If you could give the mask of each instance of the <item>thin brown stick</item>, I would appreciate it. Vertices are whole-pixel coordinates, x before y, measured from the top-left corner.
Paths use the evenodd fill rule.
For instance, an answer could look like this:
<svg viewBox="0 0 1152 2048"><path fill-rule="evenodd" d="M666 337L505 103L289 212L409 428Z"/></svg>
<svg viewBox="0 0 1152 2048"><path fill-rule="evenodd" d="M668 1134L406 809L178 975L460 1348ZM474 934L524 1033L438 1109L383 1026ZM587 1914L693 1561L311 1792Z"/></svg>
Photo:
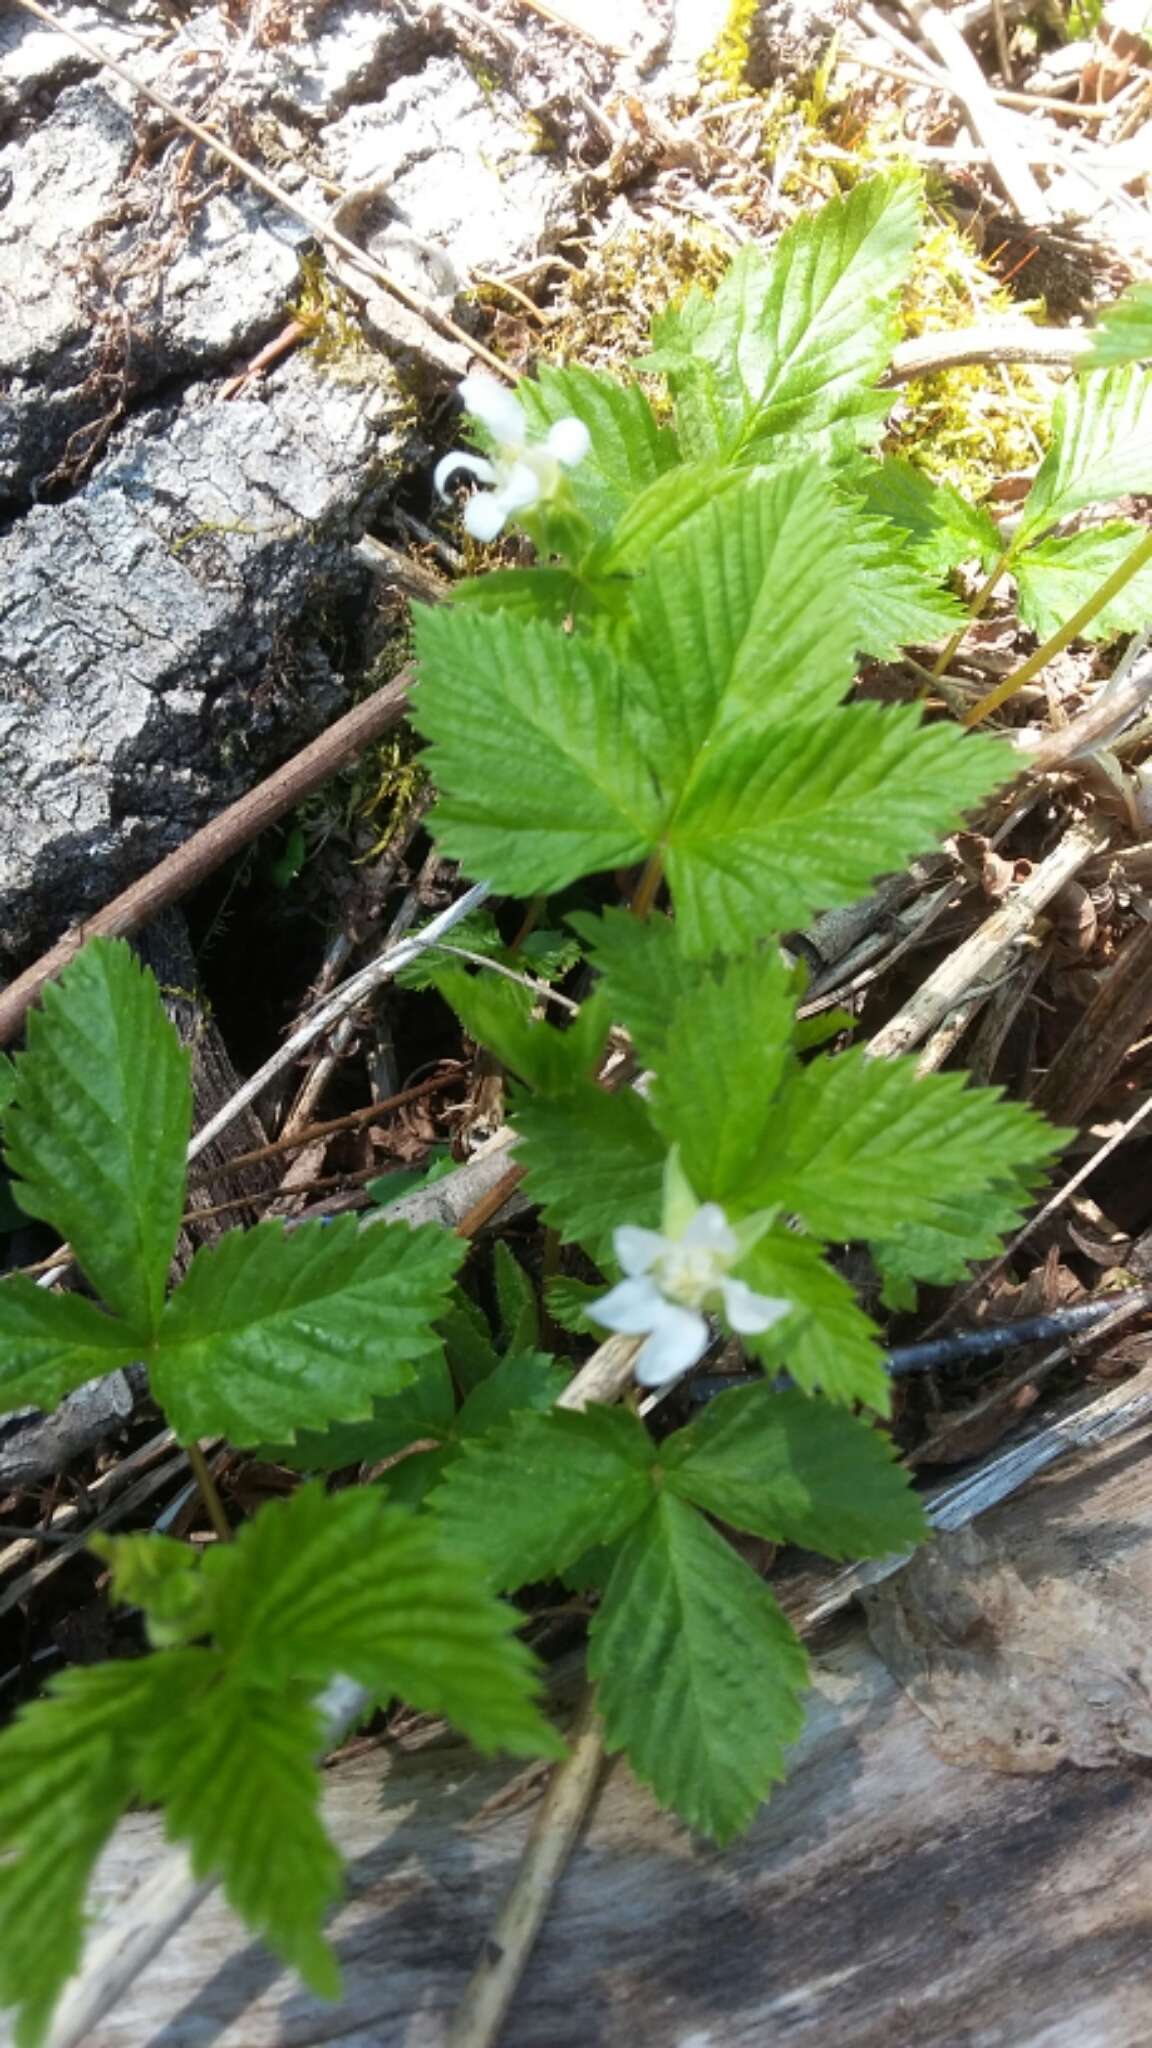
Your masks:
<svg viewBox="0 0 1152 2048"><path fill-rule="evenodd" d="M206 1458L197 1444L189 1444L186 1448L186 1454L199 1492L210 1521L217 1536L221 1541L228 1542L232 1540L232 1531L211 1471Z"/></svg>
<svg viewBox="0 0 1152 2048"><path fill-rule="evenodd" d="M233 1156L211 1171L207 1177L213 1180L246 1167L303 1148L312 1143L342 1131L352 1129L444 1088L456 1077L441 1071L424 1081L403 1089L388 1097L337 1117L309 1125L255 1150Z"/></svg>
<svg viewBox="0 0 1152 2048"><path fill-rule="evenodd" d="M470 1978L448 2034L446 2048L492 2048L499 2037L559 1879L571 1855L595 1791L604 1758L603 1737L592 1687L584 1695L567 1759L554 1770L513 1881Z"/></svg>
<svg viewBox="0 0 1152 2048"><path fill-rule="evenodd" d="M410 676L407 670L349 712L265 780L253 788L92 917L70 931L0 994L0 1045L9 1041L20 1029L30 1005L48 980L56 978L90 937L129 935L196 887L221 864L329 779L355 754L401 722L407 706Z"/></svg>
<svg viewBox="0 0 1152 2048"><path fill-rule="evenodd" d="M1029 327L1023 320L1001 323L983 323L949 333L924 335L899 344L881 383L884 389L932 373L971 364L1034 363L1056 366L1073 366L1089 353L1095 342L1091 330Z"/></svg>
<svg viewBox="0 0 1152 2048"><path fill-rule="evenodd" d="M1065 1042L1033 1094L1033 1105L1057 1125L1082 1124L1125 1060L1134 1041L1146 1027L1152 1011L1152 924L1139 927L1124 943L1095 996Z"/></svg>
<svg viewBox="0 0 1152 2048"><path fill-rule="evenodd" d="M500 376L511 381L514 373L475 338L400 281L322 215L315 214L279 184L148 83L138 77L85 36L56 17L37 0L17 0L23 9L55 30L93 60L122 80L134 93L151 101L187 132L244 176L249 182L307 227L319 242L336 249L427 324L483 361Z"/></svg>
<svg viewBox="0 0 1152 2048"><path fill-rule="evenodd" d="M979 64L954 22L929 0L901 0L904 10L936 53L967 116L972 129L987 151L999 183L1024 222L1042 223L1050 218L1049 206L1017 142L1014 129L997 105Z"/></svg>

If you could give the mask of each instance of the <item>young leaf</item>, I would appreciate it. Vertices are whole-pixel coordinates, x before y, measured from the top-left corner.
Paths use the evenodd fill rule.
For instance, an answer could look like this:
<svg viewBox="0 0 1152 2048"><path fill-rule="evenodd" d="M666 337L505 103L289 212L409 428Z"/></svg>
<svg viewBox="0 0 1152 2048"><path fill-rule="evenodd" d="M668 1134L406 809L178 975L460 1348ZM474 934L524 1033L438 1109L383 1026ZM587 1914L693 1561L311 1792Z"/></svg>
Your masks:
<svg viewBox="0 0 1152 2048"><path fill-rule="evenodd" d="M80 1961L84 1929L84 1901L91 1870L107 1838L134 1794L137 1749L168 1709L181 1654L71 1669L53 1680L47 1697L24 1709L0 1738L0 1917L6 1933L0 1947L0 2008L16 2008L16 2048L38 2048L59 1992Z"/></svg>
<svg viewBox="0 0 1152 2048"><path fill-rule="evenodd" d="M900 172L861 183L785 232L770 260L753 244L741 250L710 304L697 289L681 306L653 323L654 352L644 366L664 372L673 392L686 455L770 459L773 438L791 434L814 435L844 421L865 433L878 429L886 401L868 388L886 365L892 348L895 299L910 264L920 227L920 192L916 177Z"/></svg>
<svg viewBox="0 0 1152 2048"><path fill-rule="evenodd" d="M444 1714L482 1749L504 1748L518 1754L556 1754L560 1746L532 1701L536 1667L530 1654L512 1633L516 1616L491 1594L473 1557L446 1547L433 1523L388 1506L379 1491L360 1487L329 1496L313 1482L284 1502L271 1503L241 1529L232 1545L216 1549L205 1562L212 1583L214 1626L219 1644L241 1682L274 1688L294 1679L318 1688L340 1672L384 1699L395 1693L424 1711Z"/></svg>
<svg viewBox="0 0 1152 2048"><path fill-rule="evenodd" d="M665 836L668 878L677 907L681 946L690 956L744 948L767 930L803 928L815 911L860 897L878 874L894 870L960 821L964 813L1014 771L1011 756L999 742L964 740L952 726L921 727L916 711L867 703L847 707L824 717L782 721L766 739L758 761L743 743L705 753Z"/></svg>
<svg viewBox="0 0 1152 2048"><path fill-rule="evenodd" d="M1051 444L1025 502L1015 540L1017 551L1071 513L1089 505L1152 489L1152 372L1133 366L1072 379L1062 388L1054 408Z"/></svg>
<svg viewBox="0 0 1152 2048"><path fill-rule="evenodd" d="M414 629L423 674L412 715L431 745L429 765L442 793L435 820L442 846L472 872L490 874L499 890L526 896L563 887L582 874L637 862L659 836L660 808L644 759L632 734L635 704L646 684L612 649L506 613L475 616L444 607L418 609Z"/></svg>
<svg viewBox="0 0 1152 2048"><path fill-rule="evenodd" d="M610 1095L589 1083L559 1099L533 1098L518 1103L512 1120L521 1137L516 1156L525 1168L530 1197L541 1205L545 1222L559 1230L563 1238L583 1244L599 1265L612 1258L612 1232L624 1222L655 1228L660 1221L665 1148L640 1098L631 1091Z"/></svg>
<svg viewBox="0 0 1152 2048"><path fill-rule="evenodd" d="M531 1351L539 1341L539 1312L535 1289L531 1280L504 1240L500 1238L494 1247L493 1266L502 1339L507 1351Z"/></svg>
<svg viewBox="0 0 1152 2048"><path fill-rule="evenodd" d="M218 1875L230 1904L319 1995L331 1998L339 1993L339 1971L321 1931L323 1916L341 1890L341 1859L319 1819L320 1780L315 1761L322 1747L322 1723L316 1708L305 1697L239 1681L221 1670L218 1682L204 1695L199 1712L171 1710L159 1716L140 1757L139 1788L144 1797L163 1803L168 1834L187 1844L195 1876Z"/></svg>
<svg viewBox="0 0 1152 2048"><path fill-rule="evenodd" d="M675 924L659 912L641 922L626 911L610 908L597 917L587 913L573 913L568 921L586 942L591 961L602 977L610 1014L630 1032L639 1060L655 1065L667 1044L671 1016L681 997L700 983L706 970L699 962L686 960L680 951Z"/></svg>
<svg viewBox="0 0 1152 2048"><path fill-rule="evenodd" d="M140 1348L125 1325L101 1312L93 1303L78 1295L45 1292L26 1277L16 1273L0 1282L0 1411L31 1404L49 1411L72 1389L135 1362L140 1356Z"/></svg>
<svg viewBox="0 0 1152 2048"><path fill-rule="evenodd" d="M482 1565L496 1587L510 1589L561 1572L595 1543L610 1543L643 1515L651 1497L650 1470L656 1456L643 1424L626 1412L593 1406L583 1411L521 1415L501 1435L466 1445L431 1500L450 1544Z"/></svg>
<svg viewBox="0 0 1152 2048"><path fill-rule="evenodd" d="M643 489L678 463L676 435L656 421L647 397L639 387L622 385L612 377L580 367L559 368L544 363L533 380L523 380L516 392L532 426L544 431L561 418L576 416L588 427L590 449L566 482L580 511L598 531L608 531Z"/></svg>
<svg viewBox="0 0 1152 2048"><path fill-rule="evenodd" d="M741 1194L761 1154L774 1143L774 1098L792 1052L795 982L777 947L728 963L676 1003L668 1018L668 1044L659 1062L650 1100L652 1118L670 1146L678 1145L686 1177L699 1199L727 1204Z"/></svg>
<svg viewBox="0 0 1152 2048"><path fill-rule="evenodd" d="M448 1360L456 1385L465 1396L498 1368L502 1356L495 1344L484 1311L458 1286L453 1289L448 1311L439 1319L438 1328L444 1340Z"/></svg>
<svg viewBox="0 0 1152 2048"><path fill-rule="evenodd" d="M891 658L908 645L931 644L945 636L967 617L957 599L933 584L897 529L888 522L858 514L854 523L852 550L856 569L846 595L855 619L858 651L879 660Z"/></svg>
<svg viewBox="0 0 1152 2048"><path fill-rule="evenodd" d="M1057 631L1098 589L1132 552L1143 536L1143 529L1127 521L1111 521L1072 535L1047 537L1026 550L1015 563L1019 618L1043 640ZM1152 615L1152 566L1140 571L1082 630L1087 640L1109 639L1121 633L1140 630Z"/></svg>
<svg viewBox="0 0 1152 2048"><path fill-rule="evenodd" d="M29 1015L26 1052L18 1059L15 1098L4 1114L7 1163L19 1178L13 1190L24 1211L47 1222L71 1243L83 1270L104 1299L145 1342L157 1325L182 1211L191 1106L189 1060L163 1010L157 986L123 941L92 940L43 994L42 1007Z"/></svg>
<svg viewBox="0 0 1152 2048"><path fill-rule="evenodd" d="M182 1441L219 1433L237 1445L293 1439L297 1429L368 1417L373 1398L395 1393L412 1378L412 1361L428 1353L463 1246L433 1225L419 1230L383 1223L361 1233L353 1216L328 1224L310 1223L287 1236L277 1223L262 1224L198 1252L181 1286L168 1303L152 1365L152 1389Z"/></svg>
<svg viewBox="0 0 1152 2048"><path fill-rule="evenodd" d="M777 1204L799 1215L812 1231L828 1239L881 1238L902 1226L930 1224L953 1200L975 1194L1006 1171L1043 1166L1063 1138L1029 1109L1002 1101L998 1090L970 1088L964 1074L918 1075L914 1059L879 1061L860 1048L832 1057L818 1058L794 1074L776 1105L772 1146L745 1194L757 1207Z"/></svg>
<svg viewBox="0 0 1152 2048"><path fill-rule="evenodd" d="M454 1440L483 1436L510 1423L518 1412L526 1410L543 1412L551 1407L568 1382L570 1373L547 1354L534 1350L512 1352L501 1360L495 1370L470 1393L457 1414L451 1434Z"/></svg>
<svg viewBox="0 0 1152 2048"><path fill-rule="evenodd" d="M1035 1181L1044 1177L1029 1173L997 1180L977 1192L938 1206L933 1221L907 1225L871 1245L872 1257L883 1278L883 1301L888 1308L915 1308L917 1295L916 1281L945 1285L965 1279L973 1262L995 1257L1007 1237L1020 1225L1032 1201Z"/></svg>
<svg viewBox="0 0 1152 2048"><path fill-rule="evenodd" d="M542 565L528 569L509 569L461 580L452 584L452 604L473 611L512 611L523 618L537 618L561 625L571 618L591 628L604 619L607 594L599 583L593 588L585 578L569 570Z"/></svg>
<svg viewBox="0 0 1152 2048"><path fill-rule="evenodd" d="M882 1415L889 1409L891 1392L874 1324L860 1309L850 1286L828 1263L818 1242L779 1228L762 1237L740 1262L739 1275L758 1292L792 1301L794 1311L761 1336L745 1337L745 1346L769 1368L787 1368L799 1386L811 1393L821 1392L832 1401L863 1402Z"/></svg>
<svg viewBox="0 0 1152 2048"><path fill-rule="evenodd" d="M726 1842L748 1822L784 1768L784 1749L799 1735L804 1719L799 1697L808 1680L806 1655L766 1586L695 1510L665 1491L625 1540L591 1629L589 1671L598 1681L608 1750L625 1749L636 1775L692 1827Z"/></svg>
<svg viewBox="0 0 1152 2048"><path fill-rule="evenodd" d="M988 510L971 504L950 483L936 484L921 470L895 456L870 467L859 484L864 506L903 532L916 557L927 571L938 576L975 557L988 574L1006 545Z"/></svg>
<svg viewBox="0 0 1152 2048"><path fill-rule="evenodd" d="M662 1444L659 1456L667 1489L727 1523L775 1541L793 1543L831 1557L878 1556L919 1543L927 1530L923 1510L885 1434L823 1401L762 1385L721 1395L697 1422Z"/></svg>
<svg viewBox="0 0 1152 2048"><path fill-rule="evenodd" d="M136 1533L117 1537L95 1533L86 1546L110 1566L114 1600L145 1609L150 1642L159 1650L190 1644L211 1631L211 1610L207 1587L196 1548L161 1534Z"/></svg>
<svg viewBox="0 0 1152 2048"><path fill-rule="evenodd" d="M1120 298L1102 312L1094 332L1092 349L1083 366L1090 369L1116 366L1132 362L1152 360L1152 283L1139 282L1130 286Z"/></svg>
<svg viewBox="0 0 1152 2048"><path fill-rule="evenodd" d="M564 1030L549 1019L531 1015L539 1000L531 990L485 969L475 976L456 966L437 968L432 979L458 1015L468 1035L493 1052L507 1068L533 1088L545 1094L563 1094L584 1078L593 1079L610 1018L600 1016L587 1001Z"/></svg>

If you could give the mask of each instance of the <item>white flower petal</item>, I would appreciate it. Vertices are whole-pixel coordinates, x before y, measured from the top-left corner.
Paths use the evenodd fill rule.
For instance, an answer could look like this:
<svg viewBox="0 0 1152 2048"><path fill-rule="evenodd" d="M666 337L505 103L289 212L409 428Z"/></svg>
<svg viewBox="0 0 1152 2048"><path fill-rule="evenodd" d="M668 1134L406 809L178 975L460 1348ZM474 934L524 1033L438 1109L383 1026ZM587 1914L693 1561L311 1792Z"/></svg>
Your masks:
<svg viewBox="0 0 1152 2048"><path fill-rule="evenodd" d="M506 509L506 516L510 516L535 504L541 496L541 478L528 461L517 461L507 465L499 464L499 494Z"/></svg>
<svg viewBox="0 0 1152 2048"><path fill-rule="evenodd" d="M588 1306L586 1311L590 1318L610 1330L629 1335L644 1334L656 1328L669 1309L655 1283L648 1279L633 1277L622 1281L606 1295Z"/></svg>
<svg viewBox="0 0 1152 2048"><path fill-rule="evenodd" d="M452 450L439 461L434 472L434 488L440 497L446 497L445 487L449 478L458 471L463 471L487 484L496 484L496 473L491 463L485 458L459 450Z"/></svg>
<svg viewBox="0 0 1152 2048"><path fill-rule="evenodd" d="M485 491L474 494L463 508L463 523L467 532L475 539L482 542L493 542L501 532L508 514L508 508L501 494L495 491Z"/></svg>
<svg viewBox="0 0 1152 2048"><path fill-rule="evenodd" d="M625 1274L631 1276L645 1274L668 1249L669 1241L659 1233L639 1226L625 1225L615 1229L613 1240L615 1254Z"/></svg>
<svg viewBox="0 0 1152 2048"><path fill-rule="evenodd" d="M656 1386L686 1371L697 1362L707 1348L709 1334L706 1319L695 1311L662 1302L659 1320L638 1354L634 1368L636 1378L641 1385Z"/></svg>
<svg viewBox="0 0 1152 2048"><path fill-rule="evenodd" d="M526 440L527 426L523 409L508 388L483 371L472 371L463 379L459 388L460 397L468 413L483 424L498 444L519 448Z"/></svg>
<svg viewBox="0 0 1152 2048"><path fill-rule="evenodd" d="M575 467L588 455L591 444L590 434L584 423L576 417L566 417L554 423L547 436L545 445L549 453L564 467Z"/></svg>
<svg viewBox="0 0 1152 2048"><path fill-rule="evenodd" d="M705 1250L729 1258L735 1256L737 1241L721 1206L716 1203L705 1203L700 1207L683 1232L680 1241L686 1248Z"/></svg>
<svg viewBox="0 0 1152 2048"><path fill-rule="evenodd" d="M733 1330L740 1334L762 1333L789 1313L793 1305L787 1299L768 1297L756 1292L741 1280L730 1278L722 1281L721 1286L725 1318Z"/></svg>

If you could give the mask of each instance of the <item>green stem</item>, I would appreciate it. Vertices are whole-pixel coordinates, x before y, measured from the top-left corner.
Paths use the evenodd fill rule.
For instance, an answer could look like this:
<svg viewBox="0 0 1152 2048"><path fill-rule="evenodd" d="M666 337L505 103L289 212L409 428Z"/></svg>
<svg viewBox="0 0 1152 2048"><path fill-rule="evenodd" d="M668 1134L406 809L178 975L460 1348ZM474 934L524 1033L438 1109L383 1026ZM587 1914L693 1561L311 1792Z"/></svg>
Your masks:
<svg viewBox="0 0 1152 2048"><path fill-rule="evenodd" d="M1034 677L1092 621L1152 558L1152 531L1148 531L1112 573L1058 631L1049 637L1036 652L976 704L966 715L965 726L972 727L981 722Z"/></svg>
<svg viewBox="0 0 1152 2048"><path fill-rule="evenodd" d="M1011 565L1014 550L1010 547L1002 553L970 604L967 616L956 630L931 669L932 680L936 681L946 672L972 624L981 617L1000 581Z"/></svg>
<svg viewBox="0 0 1152 2048"><path fill-rule="evenodd" d="M662 848L657 848L649 857L629 907L633 916L642 921L646 919L652 908L663 879L664 867L664 853Z"/></svg>
<svg viewBox="0 0 1152 2048"><path fill-rule="evenodd" d="M230 1541L233 1533L206 1459L198 1445L191 1444L185 1447L187 1456L210 1521L218 1537L224 1541Z"/></svg>

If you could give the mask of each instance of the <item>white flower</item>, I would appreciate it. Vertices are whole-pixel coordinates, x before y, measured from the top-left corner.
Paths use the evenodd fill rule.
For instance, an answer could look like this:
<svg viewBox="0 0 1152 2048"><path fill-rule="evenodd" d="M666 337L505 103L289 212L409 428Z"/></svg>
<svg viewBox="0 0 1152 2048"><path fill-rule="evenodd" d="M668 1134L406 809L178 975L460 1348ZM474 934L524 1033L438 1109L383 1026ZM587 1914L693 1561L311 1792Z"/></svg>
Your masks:
<svg viewBox="0 0 1152 2048"><path fill-rule="evenodd" d="M614 1249L626 1278L588 1310L590 1317L610 1330L629 1335L648 1334L634 1365L638 1381L652 1387L687 1370L703 1355L710 1337L704 1309L721 1310L730 1328L741 1335L763 1332L789 1312L791 1302L758 1294L743 1281L729 1277L728 1269L748 1248L747 1239L730 1226L720 1205L706 1202L673 1236L627 1224L614 1231Z"/></svg>
<svg viewBox="0 0 1152 2048"><path fill-rule="evenodd" d="M574 467L587 455L590 443L589 431L581 420L571 416L557 421L541 441L530 443L525 412L512 393L487 374L475 370L463 379L459 390L467 411L487 429L493 444L491 458L453 449L438 464L433 478L436 491L444 498L447 480L461 469L494 488L472 495L463 510L465 529L477 540L493 541L509 518L554 495L563 469Z"/></svg>

